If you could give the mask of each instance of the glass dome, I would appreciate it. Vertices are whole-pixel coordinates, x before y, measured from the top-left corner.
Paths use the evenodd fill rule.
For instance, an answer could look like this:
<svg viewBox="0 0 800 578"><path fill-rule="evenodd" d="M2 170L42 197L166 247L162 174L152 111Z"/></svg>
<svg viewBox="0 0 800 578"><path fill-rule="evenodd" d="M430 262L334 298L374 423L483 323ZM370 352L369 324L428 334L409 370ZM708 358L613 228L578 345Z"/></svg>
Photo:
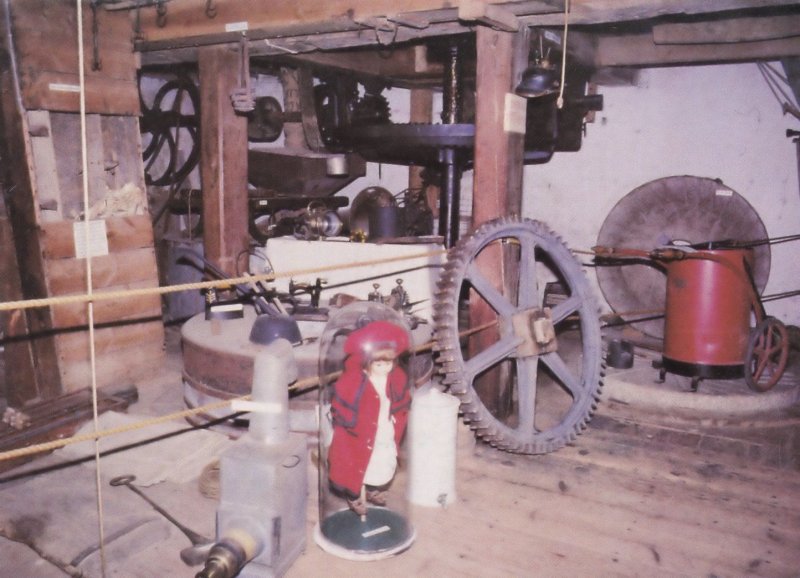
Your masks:
<svg viewBox="0 0 800 578"><path fill-rule="evenodd" d="M405 440L413 387L411 373L413 352L411 333L400 315L388 306L372 302L357 302L343 308L331 316L320 341L320 408L319 523L315 531L315 540L324 550L341 557L357 560L372 560L390 556L407 549L413 542L415 534L408 515Z"/></svg>

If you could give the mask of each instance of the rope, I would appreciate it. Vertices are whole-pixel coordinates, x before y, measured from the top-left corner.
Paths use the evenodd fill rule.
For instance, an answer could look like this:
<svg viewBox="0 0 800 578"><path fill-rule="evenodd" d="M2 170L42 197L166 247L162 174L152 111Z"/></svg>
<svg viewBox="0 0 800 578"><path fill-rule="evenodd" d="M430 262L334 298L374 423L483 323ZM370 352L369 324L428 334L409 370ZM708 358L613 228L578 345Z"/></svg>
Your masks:
<svg viewBox="0 0 800 578"><path fill-rule="evenodd" d="M202 414L229 406L235 401L250 400L250 394L234 398L217 401L205 405L187 409L104 430L91 432L11 450L0 452L0 462L54 450L73 444L87 441L96 440L120 434ZM297 381L288 387L288 391L299 391L317 386L323 382L327 382L341 374L341 370L320 376L312 376ZM493 321L459 332L459 337L465 337L497 325L497 321ZM415 354L433 348L435 342L430 341L414 348Z"/></svg>
<svg viewBox="0 0 800 578"><path fill-rule="evenodd" d="M87 303L87 312L91 378L91 394L93 423L95 434L99 429L98 398L97 385L94 308L91 298L93 293L92 274L92 254L90 250L89 215L88 148L87 143L86 122L85 75L83 41L83 16L81 4L81 0L76 0L78 46L80 122L81 146L82 179L84 211L84 242L87 252L86 257L87 295L90 299ZM104 520L99 442L95 439L94 448L96 499L98 515L98 533L100 549L100 564L101 574L104 578L106 574L106 562ZM96 7L92 5L94 20L94 42L97 42L97 24Z"/></svg>
<svg viewBox="0 0 800 578"><path fill-rule="evenodd" d="M562 109L564 105L564 100L563 96L565 87L566 61L567 51L567 38L570 7L570 0L565 0L564 13L564 27L562 47L562 57L561 76L559 92L557 100L557 108Z"/></svg>
<svg viewBox="0 0 800 578"><path fill-rule="evenodd" d="M281 273L269 273L254 275L248 275L221 280L206 281L159 287L99 292L88 295L79 294L57 297L12 301L0 303L0 311L20 309L29 309L57 305L94 302L132 297L169 294L182 291L226 287L258 281L273 281L279 278L285 278L326 272L344 268L367 267L407 260L417 259L445 254L447 250L441 249L403 256L354 262L347 264L341 264L294 270Z"/></svg>

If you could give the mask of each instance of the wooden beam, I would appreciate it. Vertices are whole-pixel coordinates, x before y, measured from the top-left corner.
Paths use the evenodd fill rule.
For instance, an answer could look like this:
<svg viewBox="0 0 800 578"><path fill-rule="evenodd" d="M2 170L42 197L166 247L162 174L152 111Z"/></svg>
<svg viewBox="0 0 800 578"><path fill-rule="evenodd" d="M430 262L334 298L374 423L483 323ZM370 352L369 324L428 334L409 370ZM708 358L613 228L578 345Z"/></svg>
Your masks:
<svg viewBox="0 0 800 578"><path fill-rule="evenodd" d="M78 39L76 5L73 0L9 0L10 6L13 46L12 54L16 57L24 107L29 110L42 109L75 112L79 111ZM135 115L140 114L137 80L138 57L133 52L133 35L129 21L124 14L97 10L97 37L92 34L92 13L87 1L82 6L85 85L86 111L106 114ZM96 45L98 59L96 64L93 50Z"/></svg>
<svg viewBox="0 0 800 578"><path fill-rule="evenodd" d="M48 297L45 271L38 230L39 222L34 177L29 168L32 150L27 119L22 104L22 93L13 58L11 23L6 17L6 11L0 10L0 109L1 146L7 180L6 201L12 232L16 263L24 265L19 268L19 296L26 298ZM16 378L8 384L8 399L15 405L37 398L52 398L62 393L55 340L52 334L53 323L51 309L37 308L31 310L12 312L7 337L19 340L6 351L6 373Z"/></svg>
<svg viewBox="0 0 800 578"><path fill-rule="evenodd" d="M418 53L421 46L399 47L393 51L390 59L372 49L323 52L273 57L266 57L269 63L284 63L329 72L341 72L352 75L357 78L380 78L386 80L393 86L409 86L427 83L439 85L443 74L443 67L441 63L421 62Z"/></svg>
<svg viewBox="0 0 800 578"><path fill-rule="evenodd" d="M491 4L483 0L464 0L460 3L458 13L459 19L468 22L478 22L498 30L509 32L516 32L520 26L520 22L516 15L503 7Z"/></svg>
<svg viewBox="0 0 800 578"><path fill-rule="evenodd" d="M357 33L372 30L370 24L380 18L407 28L415 28L422 34L428 27L447 22L458 24L458 13L462 6L474 4L475 0L409 0L399 3L394 0L329 0L323 3L316 0L215 0L216 16L210 19L205 13L206 0L172 0L166 3L166 19L159 19L154 5L140 9L140 28L144 41L142 46L193 38L196 44L203 37L217 37L216 42L225 42L225 34L235 34L232 30L246 27L250 32L268 31L271 38L287 38L293 36L334 33L349 31ZM740 10L767 10L773 8L796 7L797 2L787 0L642 0L571 0L570 21L575 24L596 24L653 19L674 15L693 15L718 13ZM496 7L520 19L524 26L557 26L563 24L564 0L533 0L523 1L485 0L481 3L492 11Z"/></svg>
<svg viewBox="0 0 800 578"><path fill-rule="evenodd" d="M412 89L410 92L410 122L415 123L431 123L433 120L433 94L431 90L425 89ZM435 185L431 185L424 191L428 205L431 209L435 222L439 219L439 209L440 187ZM413 190L417 189L422 190L425 184L422 174L426 167L412 165L409 168L409 188Z"/></svg>
<svg viewBox="0 0 800 578"><path fill-rule="evenodd" d="M593 25L652 20L674 16L694 16L731 13L737 11L768 11L776 9L798 10L797 2L792 0L620 0L571 0L569 20L572 25ZM544 13L520 16L522 23L529 26L563 26L564 18L563 13Z"/></svg>
<svg viewBox="0 0 800 578"><path fill-rule="evenodd" d="M371 30L376 19L382 19L410 27L423 28L437 21L457 21L459 6L475 0L405 0L401 3L394 0L329 0L322 2L315 0L250 0L246 3L239 0L215 0L216 16L210 19L205 12L206 0L172 0L166 4L166 18L159 18L155 5L140 10L140 28L145 41L152 42L230 33L233 28L251 30L285 30L282 36L358 29ZM507 5L513 14L536 14L563 10L563 0L533 0L510 2L499 0L485 0L484 4ZM424 13L432 13L432 18L426 18Z"/></svg>
<svg viewBox="0 0 800 578"><path fill-rule="evenodd" d="M472 219L473 229L484 222L503 216L513 214L519 215L522 207L522 181L524 142L524 118L512 128L507 121L509 109L519 97L510 93L525 58L519 58L520 54L527 57L528 41L528 29L513 34L480 26L477 30L476 109ZM508 277L502 272L515 270L518 266L505 246L494 245L485 249L478 257L476 264L482 274L514 302L517 288L510 286ZM495 415L500 414L507 405L511 380L507 367L499 367L478 377L474 385L485 405ZM483 300L473 294L470 299L470 326L475 327L496 320L496 312ZM470 354L484 350L499 338L495 330L488 330L479 333L469 340ZM524 115L525 100L520 98L522 109Z"/></svg>
<svg viewBox="0 0 800 578"><path fill-rule="evenodd" d="M199 73L201 96L201 175L202 181L204 244L206 257L232 277L236 272L236 256L248 248L247 157L247 118L234 112L230 96L231 91L239 87L240 54L236 45L201 48L199 52Z"/></svg>
<svg viewBox="0 0 800 578"><path fill-rule="evenodd" d="M512 68L517 34L499 31L484 27L478 27L477 33L476 106L472 222L474 227L488 220L507 214L519 214L521 210L522 164L524 133L506 131L506 95L510 93L515 74Z"/></svg>
<svg viewBox="0 0 800 578"><path fill-rule="evenodd" d="M650 66L752 61L766 59L778 59L783 57L800 55L800 37L777 40L728 44L694 44L686 45L664 44L655 44L651 34L612 36L598 37L597 42L595 66L599 67L610 66Z"/></svg>
<svg viewBox="0 0 800 578"><path fill-rule="evenodd" d="M701 22L658 24L653 26L653 39L656 44L720 44L774 40L796 37L800 36L800 14L769 17L738 18Z"/></svg>

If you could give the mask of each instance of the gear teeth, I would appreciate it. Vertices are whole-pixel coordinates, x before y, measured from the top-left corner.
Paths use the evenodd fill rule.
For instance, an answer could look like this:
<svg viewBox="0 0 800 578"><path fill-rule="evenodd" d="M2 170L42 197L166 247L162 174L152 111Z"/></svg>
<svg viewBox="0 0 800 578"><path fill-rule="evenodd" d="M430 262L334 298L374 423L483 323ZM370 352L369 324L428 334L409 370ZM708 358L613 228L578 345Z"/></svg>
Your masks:
<svg viewBox="0 0 800 578"><path fill-rule="evenodd" d="M562 239L542 222L511 215L484 223L470 235L461 239L457 245L449 251L434 291L433 316L437 371L442 374L441 383L450 386L450 392L460 397L462 418L482 441L503 451L527 454L542 454L551 452L573 442L582 431L586 429L601 397L605 369L599 332L599 308L591 293L586 272ZM582 328L587 330L583 335L584 355L598 355L597 366L587 375L582 376L587 385L575 402L582 410L575 417L530 436L511 430L488 411L465 376L461 348L458 317L460 292L469 266L483 249L495 241L508 238L517 239L524 243L526 239L533 239L536 246L549 255L559 273L565 278L574 294L582 297L580 313ZM590 325L594 308L596 328ZM596 351L586 346L595 346ZM591 342L595 336L597 343Z"/></svg>

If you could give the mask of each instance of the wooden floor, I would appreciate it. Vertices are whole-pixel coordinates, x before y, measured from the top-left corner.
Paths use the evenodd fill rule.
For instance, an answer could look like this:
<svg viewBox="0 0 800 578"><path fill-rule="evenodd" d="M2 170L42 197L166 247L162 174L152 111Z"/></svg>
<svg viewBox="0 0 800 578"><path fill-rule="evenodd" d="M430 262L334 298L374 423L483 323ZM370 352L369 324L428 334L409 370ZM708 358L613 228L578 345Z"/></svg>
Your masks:
<svg viewBox="0 0 800 578"><path fill-rule="evenodd" d="M309 471L310 493L307 512L307 546L286 574L291 578L380 576L385 577L573 577L577 576L800 577L800 411L797 406L761 419L682 419L667 412L642 411L614 400L613 388L607 384L603 401L585 433L570 446L544 456L513 456L476 443L465 425L459 424L456 501L446 508L414 507L411 517L418 536L407 552L375 562L354 562L327 554L313 542L313 529L317 522L316 471ZM66 575L51 561L72 561L96 541L94 471L86 465L54 468L28 476L5 475L0 482L0 534L8 536L12 527L35 526L34 549L12 540L0 539L0 578L25 577L48 578ZM184 566L178 555L188 539L129 491L111 487L103 479L107 535L116 537L109 546L107 575L121 578L192 577L198 569ZM147 494L192 529L213 536L216 502L199 494L197 480L179 484L166 481L146 488ZM140 401L130 411L160 416L181 406L180 359L172 355L170 364L150 384L140 386ZM99 578L96 552L69 575ZM152 451L166 453L170 439L162 439ZM104 466L104 477L114 475Z"/></svg>
<svg viewBox="0 0 800 578"><path fill-rule="evenodd" d="M575 445L545 456L514 456L483 446L459 452L456 502L445 509L415 508L412 516L419 537L409 550L393 558L375 562L354 562L332 557L311 543L287 576L298 577L318 575L322 568L328 576L691 576L704 577L769 576L800 577L800 478L796 469L766 465L771 460L765 452L754 458L752 449L758 446L760 424L748 424L747 443L723 433L715 437L718 443L702 444L704 427L672 427L631 418L629 410L607 403ZM309 518L309 537L317 514L311 506ZM789 415L782 425L795 423Z"/></svg>

